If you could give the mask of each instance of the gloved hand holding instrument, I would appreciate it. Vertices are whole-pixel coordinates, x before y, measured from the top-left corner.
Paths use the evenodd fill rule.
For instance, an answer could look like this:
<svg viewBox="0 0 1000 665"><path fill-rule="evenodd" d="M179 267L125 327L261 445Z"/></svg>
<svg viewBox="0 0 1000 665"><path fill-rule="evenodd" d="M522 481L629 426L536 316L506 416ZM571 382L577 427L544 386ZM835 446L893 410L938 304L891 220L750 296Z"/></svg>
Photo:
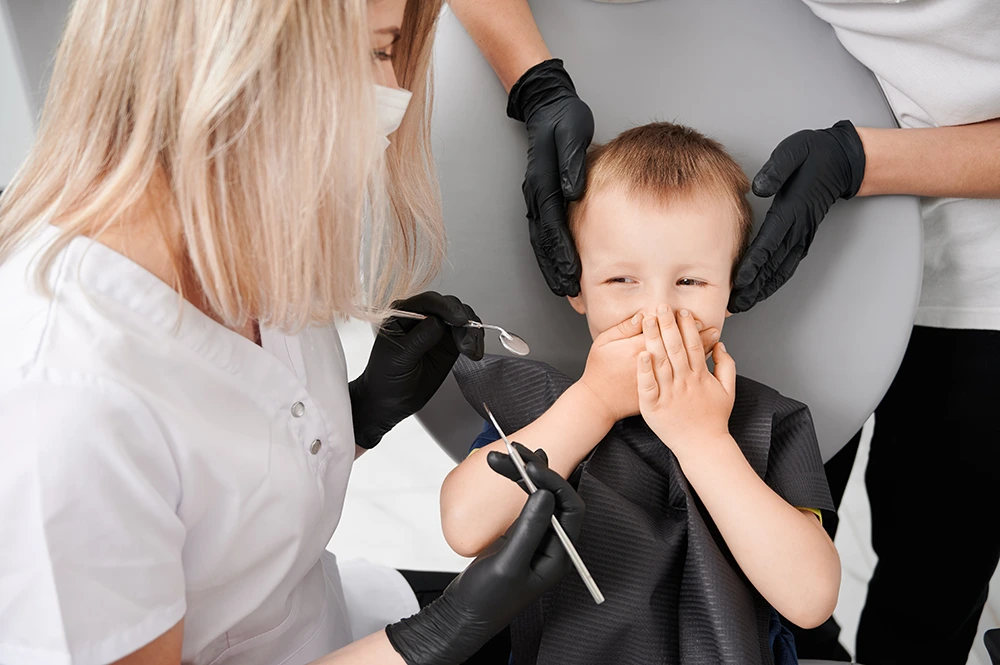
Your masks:
<svg viewBox="0 0 1000 665"><path fill-rule="evenodd" d="M537 488L529 497L518 518L511 527L452 582L440 597L417 614L387 627L386 633L391 644L408 665L443 665L464 662L492 637L509 624L516 615L564 577L571 567L570 558L550 524L553 515L571 540L578 539L584 516L584 502L566 480L548 468L543 451L533 453L519 444L514 443L525 464L526 473ZM523 481L508 455L494 451L488 455L488 463L493 470L515 481Z"/></svg>
<svg viewBox="0 0 1000 665"><path fill-rule="evenodd" d="M799 131L782 141L753 179L752 188L757 197L775 197L757 235L738 266L727 310L733 313L745 311L774 293L792 276L802 258L806 256L820 223L836 199L850 199L857 194L864 179L866 160L863 144L853 124L845 119L828 129Z"/></svg>
<svg viewBox="0 0 1000 665"><path fill-rule="evenodd" d="M425 292L394 304L394 309L422 314L426 318L419 320L391 316L379 330L365 371L349 385L356 444L368 450L378 444L382 437L398 423L423 408L444 381L460 354L475 360L482 359L484 351L484 329L465 327L470 321L481 322L472 308L453 296L443 296L434 292Z"/></svg>
<svg viewBox="0 0 1000 665"><path fill-rule="evenodd" d="M566 217L566 202L582 197L586 180L586 153L594 134L594 119L590 108L577 96L575 87L561 60L551 58L527 70L509 91L507 116L525 123L529 142L526 174L522 189L527 209L530 238L539 266L550 289L558 296L576 296L579 292L580 262L568 228Z"/></svg>

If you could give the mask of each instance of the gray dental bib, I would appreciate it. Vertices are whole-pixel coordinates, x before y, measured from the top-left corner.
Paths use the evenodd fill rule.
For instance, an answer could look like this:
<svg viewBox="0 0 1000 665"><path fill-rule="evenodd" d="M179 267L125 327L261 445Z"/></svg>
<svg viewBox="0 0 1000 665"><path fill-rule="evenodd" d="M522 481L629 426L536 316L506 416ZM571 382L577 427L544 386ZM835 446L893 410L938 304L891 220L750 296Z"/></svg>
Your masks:
<svg viewBox="0 0 1000 665"><path fill-rule="evenodd" d="M597 606L574 571L511 624L514 657L516 665L605 665L611 663L737 665L771 664L773 660L768 639L770 607L743 575L708 514L686 480L673 453L651 431L639 416L618 422L571 478L588 507L577 547L607 600ZM809 412L804 405L749 379L738 377L735 405L729 423L730 431L756 473L791 505L826 510L833 509ZM504 431L512 434L541 416L574 381L543 362L489 355L477 363L461 357L454 370L461 391L470 404L485 418L481 403L486 402Z"/></svg>

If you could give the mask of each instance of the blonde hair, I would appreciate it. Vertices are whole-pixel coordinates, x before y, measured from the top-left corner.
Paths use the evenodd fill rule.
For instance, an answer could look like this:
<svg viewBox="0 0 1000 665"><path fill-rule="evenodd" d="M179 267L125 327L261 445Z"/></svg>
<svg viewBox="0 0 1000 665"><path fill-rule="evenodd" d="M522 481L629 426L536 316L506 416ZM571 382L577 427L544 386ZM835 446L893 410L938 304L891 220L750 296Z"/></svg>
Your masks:
<svg viewBox="0 0 1000 665"><path fill-rule="evenodd" d="M629 197L650 197L667 205L672 199L706 191L729 200L736 218L734 270L752 239L753 212L747 198L751 185L741 167L725 150L721 144L686 126L664 122L656 122L627 130L606 144L592 146L587 154L587 177L584 197L569 205L568 216L571 233L575 234L590 194L610 186L621 187Z"/></svg>
<svg viewBox="0 0 1000 665"><path fill-rule="evenodd" d="M156 216L165 238L180 237L180 248L172 258L177 289L186 270L196 278L213 313L226 325L240 327L252 318L290 332L343 315L379 320L392 301L420 289L438 274L445 252L444 232L429 145L431 40L442 0L408 2L394 61L400 83L414 93L412 103L384 158L376 153L375 71L370 43L367 0L75 0L60 44L34 147L0 202L0 263L45 224L57 224L62 232L40 262L39 285L60 251L80 234L98 238L163 181L170 214ZM179 219L179 228L169 228L163 218ZM362 261L362 239L369 249Z"/></svg>

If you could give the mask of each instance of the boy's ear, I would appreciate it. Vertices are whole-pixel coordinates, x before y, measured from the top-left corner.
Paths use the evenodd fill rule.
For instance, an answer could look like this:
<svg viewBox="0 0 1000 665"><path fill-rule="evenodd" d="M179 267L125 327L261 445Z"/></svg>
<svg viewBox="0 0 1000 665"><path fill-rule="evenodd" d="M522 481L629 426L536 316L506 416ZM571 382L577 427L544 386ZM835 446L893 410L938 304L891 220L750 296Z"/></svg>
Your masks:
<svg viewBox="0 0 1000 665"><path fill-rule="evenodd" d="M578 314L585 315L586 313L586 308L581 295L575 296L568 296L566 297L568 301L573 308Z"/></svg>

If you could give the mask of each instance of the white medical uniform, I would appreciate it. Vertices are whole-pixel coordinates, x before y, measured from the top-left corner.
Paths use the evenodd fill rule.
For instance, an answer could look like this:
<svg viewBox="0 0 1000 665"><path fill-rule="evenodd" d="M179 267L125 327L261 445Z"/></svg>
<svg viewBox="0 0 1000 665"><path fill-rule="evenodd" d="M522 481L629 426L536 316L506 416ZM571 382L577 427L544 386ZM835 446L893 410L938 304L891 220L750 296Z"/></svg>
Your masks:
<svg viewBox="0 0 1000 665"><path fill-rule="evenodd" d="M0 664L95 664L112 662L147 644L184 618L183 660L187 663L301 664L315 659L418 609L415 598L400 574L361 562L350 566L355 583L339 573L335 557L324 550L338 524L355 452L344 355L335 326L314 328L294 337L262 329L262 348L215 322L186 302L178 329L179 294L141 267L102 245L78 237L60 256L49 279L55 296L50 300L34 290L28 262L57 232L51 227L0 267L0 609ZM364 597L355 613L344 599Z"/></svg>
<svg viewBox="0 0 1000 665"><path fill-rule="evenodd" d="M901 128L939 127L974 123L1000 117L1000 0L804 0L817 16L831 24L844 47L875 74ZM922 291L915 322L919 325L943 328L1000 330L1000 199L920 198L924 225L924 270Z"/></svg>

